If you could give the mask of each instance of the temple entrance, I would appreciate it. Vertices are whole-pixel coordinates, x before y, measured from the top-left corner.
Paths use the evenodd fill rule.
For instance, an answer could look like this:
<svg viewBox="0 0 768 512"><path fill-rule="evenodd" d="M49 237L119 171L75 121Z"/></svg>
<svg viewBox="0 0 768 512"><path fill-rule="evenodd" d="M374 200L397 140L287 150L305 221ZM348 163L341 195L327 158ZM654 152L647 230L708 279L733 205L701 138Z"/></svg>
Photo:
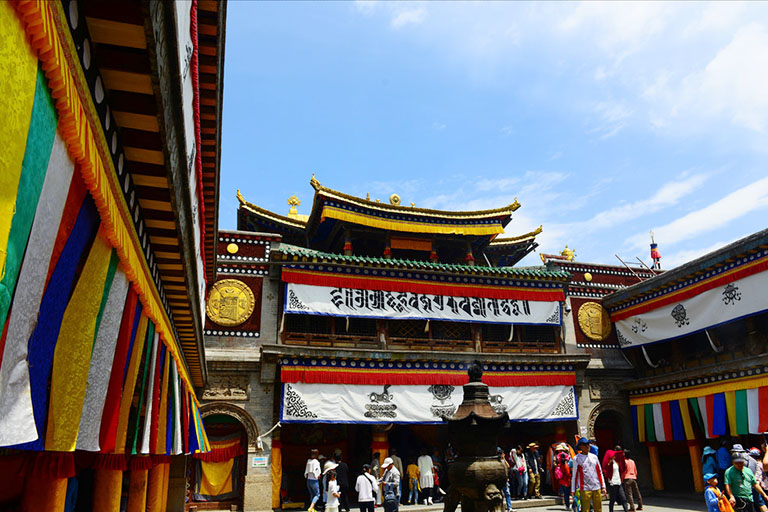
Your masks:
<svg viewBox="0 0 768 512"><path fill-rule="evenodd" d="M203 421L211 446L211 452L192 456L188 458L186 470L187 483L186 498L186 511L195 506L197 510L243 510L243 502L245 479L247 467L246 460L248 437L246 429L237 418L224 414L214 414L204 417Z"/></svg>
<svg viewBox="0 0 768 512"><path fill-rule="evenodd" d="M623 437L624 433L624 427L621 414L616 411L608 409L599 413L594 425L594 437L599 447L601 456L607 450L611 450L618 444L623 446L624 441Z"/></svg>

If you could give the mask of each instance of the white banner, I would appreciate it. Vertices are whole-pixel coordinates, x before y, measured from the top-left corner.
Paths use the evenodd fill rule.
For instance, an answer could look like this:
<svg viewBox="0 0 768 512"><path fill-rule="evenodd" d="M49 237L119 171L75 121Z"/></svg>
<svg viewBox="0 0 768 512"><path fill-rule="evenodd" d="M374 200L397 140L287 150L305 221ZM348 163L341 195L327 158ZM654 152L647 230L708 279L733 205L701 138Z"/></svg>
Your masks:
<svg viewBox="0 0 768 512"><path fill-rule="evenodd" d="M388 385L382 386L364 385L284 383L281 410L281 422L330 423L441 423L443 417L450 417L464 398L462 386L440 385ZM498 413L506 411L512 421L534 420L545 421L578 419L575 394L573 386L527 386L523 387L493 387L489 388L491 404Z"/></svg>
<svg viewBox="0 0 768 512"><path fill-rule="evenodd" d="M768 309L768 270L704 292L691 298L644 313L616 321L617 334L620 345L624 348L657 342L689 334Z"/></svg>
<svg viewBox="0 0 768 512"><path fill-rule="evenodd" d="M435 295L406 292L396 292L329 287L287 283L286 288L285 313L315 314L335 316L404 319L424 319L515 324L537 324L560 325L560 303L556 301L550 302Z"/></svg>

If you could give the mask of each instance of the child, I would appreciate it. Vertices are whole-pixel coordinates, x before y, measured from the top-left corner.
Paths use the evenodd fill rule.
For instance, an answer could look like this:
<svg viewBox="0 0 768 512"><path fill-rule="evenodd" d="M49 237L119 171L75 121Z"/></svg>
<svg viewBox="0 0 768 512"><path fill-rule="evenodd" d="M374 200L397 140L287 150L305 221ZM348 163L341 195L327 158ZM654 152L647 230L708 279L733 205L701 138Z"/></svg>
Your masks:
<svg viewBox="0 0 768 512"><path fill-rule="evenodd" d="M327 472L328 483L327 484L327 494L325 510L327 512L339 512L339 507L340 489L338 484L336 481L336 471L332 469Z"/></svg>
<svg viewBox="0 0 768 512"><path fill-rule="evenodd" d="M731 504L725 496L717 487L718 483L717 473L709 473L704 476L704 480L708 486L705 491L704 494L708 512L734 512Z"/></svg>

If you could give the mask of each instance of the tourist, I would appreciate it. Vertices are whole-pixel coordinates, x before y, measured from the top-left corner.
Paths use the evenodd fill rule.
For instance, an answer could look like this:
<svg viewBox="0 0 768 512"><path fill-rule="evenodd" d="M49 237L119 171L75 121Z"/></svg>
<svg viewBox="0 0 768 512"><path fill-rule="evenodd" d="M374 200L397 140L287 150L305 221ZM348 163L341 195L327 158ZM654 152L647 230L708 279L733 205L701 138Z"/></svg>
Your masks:
<svg viewBox="0 0 768 512"><path fill-rule="evenodd" d="M509 465L504 454L504 450L500 447L497 447L497 458L504 463L506 476L507 476L503 491L505 496L506 504L506 511L509 512L512 510L512 506L510 493L509 474L510 465Z"/></svg>
<svg viewBox="0 0 768 512"><path fill-rule="evenodd" d="M424 505L433 504L434 473L433 472L433 459L428 455L428 451L426 449L422 451L422 455L418 458L417 463L420 475L419 482L422 492L421 500Z"/></svg>
<svg viewBox="0 0 768 512"><path fill-rule="evenodd" d="M765 474L763 463L763 456L761 450L758 448L754 447L749 450L749 466L752 471L759 486L765 491L766 489L763 485ZM755 505L755 508L763 512L768 511L768 504L759 493L756 489L753 489L753 501Z"/></svg>
<svg viewBox="0 0 768 512"><path fill-rule="evenodd" d="M528 496L532 498L534 497L538 499L542 498L541 493L541 475L543 471L541 457L538 450L539 446L536 442L532 442L527 446L527 450L525 454L528 471Z"/></svg>
<svg viewBox="0 0 768 512"><path fill-rule="evenodd" d="M365 464L362 470L362 474L357 477L355 489L358 494L358 501L360 512L374 512L374 507L377 485L376 480L370 473L370 465Z"/></svg>
<svg viewBox="0 0 768 512"><path fill-rule="evenodd" d="M305 468L304 476L307 484L307 488L309 492L310 504L308 508L308 512L314 512L316 504L319 498L320 491L318 478L320 477L321 473L320 464L318 460L318 455L319 453L317 449L312 449L310 453L310 457L307 461Z"/></svg>
<svg viewBox="0 0 768 512"><path fill-rule="evenodd" d="M725 471L725 486L731 505L738 510L743 510L746 512L757 512L754 502L752 491L755 490L760 494L764 501L768 502L768 497L765 492L758 484L752 471L747 467L748 457L744 451L733 451L732 458L733 465Z"/></svg>
<svg viewBox="0 0 768 512"><path fill-rule="evenodd" d="M764 491L768 492L768 446L763 442L762 449L763 453L762 464L762 478L759 482ZM764 437L768 437L764 432Z"/></svg>
<svg viewBox="0 0 768 512"><path fill-rule="evenodd" d="M709 446L705 446L703 450L702 459L702 468L703 474L718 473L718 469L717 452L713 448Z"/></svg>
<svg viewBox="0 0 768 512"><path fill-rule="evenodd" d="M410 487L410 492L408 498L408 504L411 505L418 504L419 498L418 494L419 484L419 471L418 467L415 462L415 459L411 459L410 463L406 469Z"/></svg>
<svg viewBox="0 0 768 512"><path fill-rule="evenodd" d="M513 452L514 465L517 469L519 478L518 481L517 495L520 499L527 500L528 476L527 463L523 451L522 446L518 445Z"/></svg>
<svg viewBox="0 0 768 512"><path fill-rule="evenodd" d="M553 463L553 490L557 490L558 494L562 496L566 511L570 508L570 498L572 461L570 457L568 446L564 443L559 443L555 449L555 455Z"/></svg>
<svg viewBox="0 0 768 512"><path fill-rule="evenodd" d="M340 497L340 509L344 512L349 512L349 467L342 459L342 454L341 450L336 450L334 453L333 458L337 465L336 470L336 480L339 486L341 496Z"/></svg>
<svg viewBox="0 0 768 512"><path fill-rule="evenodd" d="M321 495L320 500L324 505L328 500L328 491L329 471L335 471L337 467L337 463L331 458L326 461L323 465L323 471L321 480L320 484L321 488Z"/></svg>
<svg viewBox="0 0 768 512"><path fill-rule="evenodd" d="M728 500L725 496L717 487L718 482L716 473L713 472L704 474L704 478L705 482L708 486L705 490L704 494L708 512L733 512L733 508Z"/></svg>
<svg viewBox="0 0 768 512"><path fill-rule="evenodd" d="M643 509L642 499L637 482L637 469L635 461L631 457L630 450L624 450L625 469L621 476L626 498L628 503L630 512ZM714 450L710 449L714 455ZM714 474L715 470L710 471ZM637 507L635 506L635 502L637 502Z"/></svg>
<svg viewBox="0 0 768 512"><path fill-rule="evenodd" d="M614 503L618 502L623 508L624 512L628 512L627 502L622 483L621 475L626 469L623 451L607 450L604 456L603 463L603 472L608 485L609 497L609 512L614 512Z"/></svg>
<svg viewBox="0 0 768 512"><path fill-rule="evenodd" d="M401 476L394 464L392 457L386 457L382 463L381 468L384 472L379 482L383 485L384 497L383 498L385 512L397 512L400 495L400 488Z"/></svg>
<svg viewBox="0 0 768 512"><path fill-rule="evenodd" d="M729 448L729 441L722 438L720 447L717 451L718 473L718 480L721 490L724 490L725 481L724 474L727 469L731 466L731 454Z"/></svg>
<svg viewBox="0 0 768 512"><path fill-rule="evenodd" d="M509 477L510 493L513 499L519 499L521 498L519 490L519 486L521 477L516 459L515 460L516 449L513 447L509 452L508 456L509 470L508 479Z"/></svg>
<svg viewBox="0 0 768 512"><path fill-rule="evenodd" d="M397 450L394 448L392 448L389 455L393 462L394 467L398 470L399 475L401 476L399 485L398 496L403 497L403 480L402 476L404 475L403 467L401 458L397 454Z"/></svg>
<svg viewBox="0 0 768 512"><path fill-rule="evenodd" d="M587 511L592 504L595 512L602 512L602 497L606 497L606 489L599 461L596 455L590 452L590 441L586 438L580 438L577 444L578 452L574 459L572 473L571 489L572 493L579 492L579 498L581 502L581 510Z"/></svg>
<svg viewBox="0 0 768 512"><path fill-rule="evenodd" d="M339 499L341 495L339 486L336 480L337 476L336 471L332 469L327 471L327 488L325 508L325 512L339 512Z"/></svg>

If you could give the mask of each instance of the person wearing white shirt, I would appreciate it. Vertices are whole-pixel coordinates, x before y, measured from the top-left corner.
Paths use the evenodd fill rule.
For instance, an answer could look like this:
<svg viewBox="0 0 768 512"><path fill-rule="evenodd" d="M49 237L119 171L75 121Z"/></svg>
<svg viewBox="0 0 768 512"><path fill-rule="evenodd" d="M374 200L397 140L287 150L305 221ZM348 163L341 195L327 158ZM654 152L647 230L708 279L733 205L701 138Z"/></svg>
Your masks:
<svg viewBox="0 0 768 512"><path fill-rule="evenodd" d="M577 446L579 453L575 456L573 464L571 488L573 496L578 490L581 503L581 510L589 510L591 502L595 512L602 512L602 497L606 495L606 489L599 461L596 455L590 453L590 449L589 440L582 438L578 442Z"/></svg>
<svg viewBox="0 0 768 512"><path fill-rule="evenodd" d="M370 465L364 465L362 474L358 476L355 485L355 489L358 494L358 501L360 509L360 512L373 512L375 500L374 490L377 486L376 480L370 473Z"/></svg>
<svg viewBox="0 0 768 512"><path fill-rule="evenodd" d="M307 484L307 488L309 492L310 501L309 512L315 512L315 505L319 498L319 484L318 479L321 474L320 462L317 460L319 453L317 449L312 449L311 452L310 457L307 461L304 474Z"/></svg>
<svg viewBox="0 0 768 512"><path fill-rule="evenodd" d="M420 476L420 485L422 492L422 498L424 505L433 504L434 473L433 472L433 461L425 449L417 460Z"/></svg>
<svg viewBox="0 0 768 512"><path fill-rule="evenodd" d="M339 486L336 480L336 475L335 470L332 469L327 472L327 492L326 497L325 512L339 512L339 499L341 494Z"/></svg>

